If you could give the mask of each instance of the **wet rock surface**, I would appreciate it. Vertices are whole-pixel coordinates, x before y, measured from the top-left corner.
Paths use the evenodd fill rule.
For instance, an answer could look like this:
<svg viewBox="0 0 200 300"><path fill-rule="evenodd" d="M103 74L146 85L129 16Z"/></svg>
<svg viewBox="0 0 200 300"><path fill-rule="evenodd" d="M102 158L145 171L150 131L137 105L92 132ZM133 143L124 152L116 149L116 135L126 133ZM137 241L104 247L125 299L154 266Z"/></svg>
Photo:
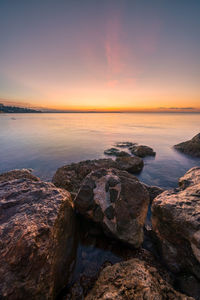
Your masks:
<svg viewBox="0 0 200 300"><path fill-rule="evenodd" d="M178 144L174 146L175 149L189 155L196 157L200 157L200 133L198 133L198 134L191 139L191 140L184 142Z"/></svg>
<svg viewBox="0 0 200 300"><path fill-rule="evenodd" d="M95 284L93 288L85 298L87 300L102 299L116 299L120 300L129 299L156 299L160 300L167 299L181 299L179 300L193 299L174 290L159 274L156 268L151 266L145 262L138 259L133 259L121 262L114 265L104 268Z"/></svg>
<svg viewBox="0 0 200 300"><path fill-rule="evenodd" d="M27 170L16 170L0 175L0 258L0 299L54 299L60 290L67 284L74 262L74 255L75 221L72 201L68 192L57 188L51 183L44 182L35 177Z"/></svg>
<svg viewBox="0 0 200 300"><path fill-rule="evenodd" d="M144 184L145 187L149 193L150 199L150 204L152 204L153 200L159 195L164 192L164 189L157 186L151 186Z"/></svg>
<svg viewBox="0 0 200 300"><path fill-rule="evenodd" d="M194 168L185 173L187 174L180 179L180 184L182 188L166 191L155 198L152 205L152 222L153 228L160 242L160 249L163 259L169 268L174 272L181 272L192 273L200 281L200 181L196 178L197 171L199 175L199 168Z"/></svg>
<svg viewBox="0 0 200 300"><path fill-rule="evenodd" d="M135 155L144 158L142 157L151 156L155 156L156 154L156 153L151 147L143 145L136 145L131 147L128 149L132 152L131 153Z"/></svg>
<svg viewBox="0 0 200 300"><path fill-rule="evenodd" d="M124 171L120 171L116 169L100 169L90 173L84 180L74 201L77 212L89 219L101 225L105 233L118 239L135 247L139 247L143 241L143 228L147 213L149 202L149 194L145 187L142 185L136 177Z"/></svg>

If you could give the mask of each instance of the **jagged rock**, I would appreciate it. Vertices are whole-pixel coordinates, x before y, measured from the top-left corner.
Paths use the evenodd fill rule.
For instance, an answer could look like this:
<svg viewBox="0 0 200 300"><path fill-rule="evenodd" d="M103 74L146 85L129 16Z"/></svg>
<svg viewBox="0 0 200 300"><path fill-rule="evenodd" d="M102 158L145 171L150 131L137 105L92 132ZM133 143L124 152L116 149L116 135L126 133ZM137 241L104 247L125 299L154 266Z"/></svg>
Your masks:
<svg viewBox="0 0 200 300"><path fill-rule="evenodd" d="M133 146L129 148L132 154L133 154L140 157L153 156L157 155L156 154L152 148L144 145L135 145L137 146Z"/></svg>
<svg viewBox="0 0 200 300"><path fill-rule="evenodd" d="M180 151L186 154L196 157L200 157L200 133L198 133L198 134L191 139L191 140L184 142L178 144L174 146L175 149Z"/></svg>
<svg viewBox="0 0 200 300"><path fill-rule="evenodd" d="M104 154L111 156L123 157L127 157L131 155L127 152L125 151L120 151L119 149L115 148L111 148L106 150L105 149Z"/></svg>
<svg viewBox="0 0 200 300"><path fill-rule="evenodd" d="M135 247L139 247L143 240L143 228L147 213L149 202L149 194L145 188L136 177L124 171L120 171L116 169L100 169L90 173L82 183L81 187L74 201L76 210L85 217L92 220L100 225L106 234L111 235L116 238Z"/></svg>
<svg viewBox="0 0 200 300"><path fill-rule="evenodd" d="M137 172L141 170L143 166L143 161L136 159L138 158L128 157L127 158L123 157L115 161L111 159L104 159L92 160L82 161L78 163L73 163L69 165L64 166L58 169L53 177L52 182L58 187L64 188L70 192L73 198L74 198L80 187L81 183L86 176L92 171L102 168L113 168L130 171L131 172Z"/></svg>
<svg viewBox="0 0 200 300"><path fill-rule="evenodd" d="M21 299L54 299L60 290L68 283L68 279L73 263L74 250L75 244L74 235L75 223L73 206L69 192L56 188L52 183L42 182L38 178L33 176L28 170L15 170L1 175L0 176L0 270L0 298L12 300Z"/></svg>
<svg viewBox="0 0 200 300"><path fill-rule="evenodd" d="M133 299L164 300L162 299L177 300L190 300L194 299L178 292L173 289L159 274L157 269L153 266L149 265L145 262L138 259L133 259L118 263L112 266L109 266L102 270L98 279L95 284L93 288L85 298L85 300L112 300L116 299L118 300Z"/></svg>
<svg viewBox="0 0 200 300"><path fill-rule="evenodd" d="M200 181L195 179L197 168L193 168L187 172L185 176L181 178L182 185L186 189L176 189L164 192L155 198L152 205L152 221L153 229L160 241L160 248L163 259L170 269L174 272L180 272L180 271L192 273L200 280ZM186 180L182 178L192 178L192 180L188 186L183 184Z"/></svg>
<svg viewBox="0 0 200 300"><path fill-rule="evenodd" d="M128 172L133 173L137 173L141 171L143 169L144 163L142 159L138 157L133 157L129 156L131 157L120 157L116 158L117 166L118 169L127 171Z"/></svg>

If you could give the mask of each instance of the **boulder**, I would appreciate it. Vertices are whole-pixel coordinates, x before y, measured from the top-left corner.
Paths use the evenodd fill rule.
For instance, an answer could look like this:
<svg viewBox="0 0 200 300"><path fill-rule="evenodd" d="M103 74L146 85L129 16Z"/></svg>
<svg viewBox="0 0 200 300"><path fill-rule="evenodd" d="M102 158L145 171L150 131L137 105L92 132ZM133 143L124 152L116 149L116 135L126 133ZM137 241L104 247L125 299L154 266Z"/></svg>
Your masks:
<svg viewBox="0 0 200 300"><path fill-rule="evenodd" d="M58 169L53 177L52 182L58 187L63 188L67 190L71 193L73 199L80 188L81 183L86 176L92 171L102 168L114 168L128 171L133 172L139 172L143 167L143 161L139 159L132 157L121 157L115 161L111 159L104 159L92 160L82 161L78 163L73 163L69 165L64 166Z"/></svg>
<svg viewBox="0 0 200 300"><path fill-rule="evenodd" d="M136 248L140 246L143 241L143 228L147 213L149 202L149 194L145 188L136 177L126 172L115 169L99 169L99 170L91 172L84 180L74 201L76 209L80 214L89 219L90 219L99 224L107 235L112 236L119 240L132 245Z"/></svg>
<svg viewBox="0 0 200 300"><path fill-rule="evenodd" d="M120 151L119 149L115 148L111 148L104 151L105 156L106 155L112 156L123 157L127 157L131 155L127 152L125 151Z"/></svg>
<svg viewBox="0 0 200 300"><path fill-rule="evenodd" d="M0 175L0 277L0 299L7 299L11 300L22 299L55 299L59 291L68 283L68 279L73 265L73 259L75 252L75 223L73 206L69 192L57 188L51 183L44 182L35 177L27 170L16 170Z"/></svg>
<svg viewBox="0 0 200 300"><path fill-rule="evenodd" d="M189 297L178 292L173 289L160 275L155 267L149 265L145 262L138 259L132 259L130 260L121 262L116 264L112 266L107 267L102 270L98 279L92 289L85 298L85 300L110 300L116 299L118 300L133 299L164 300L162 299L177 300L192 300L193 298Z"/></svg>
<svg viewBox="0 0 200 300"><path fill-rule="evenodd" d="M67 190L71 193L72 197L74 198L80 187L82 180L92 171L96 170L100 168L116 168L117 165L115 161L111 159L99 159L97 160L90 160L82 161L78 163L73 163L59 168L54 175L52 181L57 187L63 188Z"/></svg>
<svg viewBox="0 0 200 300"><path fill-rule="evenodd" d="M151 147L143 145L135 145L137 146L133 146L129 148L132 154L133 154L140 157L153 156L157 155L156 154L156 152L154 152L154 151Z"/></svg>
<svg viewBox="0 0 200 300"><path fill-rule="evenodd" d="M193 168L186 173L186 174L180 181L182 188L166 191L155 198L152 205L152 221L153 229L157 236L160 242L160 250L164 261L173 272L180 272L193 273L200 281L200 181L195 179L197 172L197 168ZM190 178L190 184L185 184L185 178Z"/></svg>
<svg viewBox="0 0 200 300"><path fill-rule="evenodd" d="M124 170L131 173L138 173L143 169L144 163L142 159L138 157L134 157L130 156L131 157L118 157L116 158L117 168L121 170Z"/></svg>
<svg viewBox="0 0 200 300"><path fill-rule="evenodd" d="M175 149L180 151L186 154L196 157L200 157L200 133L197 134L197 135L192 138L192 139L185 142L180 143L174 146Z"/></svg>

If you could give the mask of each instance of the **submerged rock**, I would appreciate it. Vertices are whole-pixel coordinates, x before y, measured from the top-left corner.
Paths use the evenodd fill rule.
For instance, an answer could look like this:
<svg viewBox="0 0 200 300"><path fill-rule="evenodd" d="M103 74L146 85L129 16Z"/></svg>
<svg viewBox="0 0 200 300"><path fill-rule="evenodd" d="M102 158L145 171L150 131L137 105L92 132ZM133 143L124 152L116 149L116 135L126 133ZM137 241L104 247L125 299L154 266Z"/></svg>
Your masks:
<svg viewBox="0 0 200 300"><path fill-rule="evenodd" d="M126 142L118 142L118 144L117 142L115 146L119 148L128 148L137 144L138 143Z"/></svg>
<svg viewBox="0 0 200 300"><path fill-rule="evenodd" d="M118 169L127 171L128 172L133 173L137 173L141 171L143 169L144 163L142 159L138 157L133 157L129 156L131 157L120 157L116 158L117 166Z"/></svg>
<svg viewBox="0 0 200 300"><path fill-rule="evenodd" d="M89 219L90 219L99 224L107 235L112 236L119 240L132 245L136 248L140 246L143 241L143 228L147 213L149 202L149 194L145 188L136 177L124 171L120 171L115 169L99 169L99 170L92 172L85 178L77 195L74 201L76 209L80 214Z"/></svg>
<svg viewBox="0 0 200 300"><path fill-rule="evenodd" d="M115 160L109 159L104 159L92 160L82 161L78 163L73 163L69 165L64 166L58 169L52 179L53 183L58 187L63 188L67 190L71 193L73 198L74 198L79 189L82 182L85 177L92 171L97 170L101 168L114 168L131 172L138 172L142 170L143 166L143 161L133 157L124 157Z"/></svg>
<svg viewBox="0 0 200 300"><path fill-rule="evenodd" d="M200 133L199 133L190 140L189 140L185 142L180 143L174 146L175 149L180 151L186 154L196 157L200 157Z"/></svg>
<svg viewBox="0 0 200 300"><path fill-rule="evenodd" d="M153 156L157 155L156 154L156 152L154 152L154 151L151 147L143 145L137 145L135 146L131 146L133 147L129 148L132 154L133 154L140 157Z"/></svg>
<svg viewBox="0 0 200 300"><path fill-rule="evenodd" d="M163 259L170 269L174 272L184 272L193 273L200 281L200 181L195 179L195 176L200 173L200 168L193 168L186 173L186 175L181 178L180 183L183 189L176 189L164 192L154 199L152 207L152 222L153 228L160 242L160 248Z"/></svg>
<svg viewBox="0 0 200 300"><path fill-rule="evenodd" d="M35 177L27 170L16 170L0 175L0 258L0 299L54 299L60 290L67 284L71 269L73 265L75 230L75 223L73 206L69 192L57 188L51 183L44 182Z"/></svg>
<svg viewBox="0 0 200 300"><path fill-rule="evenodd" d="M119 149L115 148L111 148L106 150L105 149L104 154L111 156L123 157L127 157L131 155L127 152L125 151L120 151Z"/></svg>
<svg viewBox="0 0 200 300"><path fill-rule="evenodd" d="M151 300L155 299L160 300L167 299L172 300L186 300L193 299L174 290L159 274L157 269L149 265L145 262L138 259L133 259L118 263L112 266L109 266L102 270L98 279L95 284L93 288L85 298L87 300L110 300L115 299L119 300L130 299L146 299Z"/></svg>

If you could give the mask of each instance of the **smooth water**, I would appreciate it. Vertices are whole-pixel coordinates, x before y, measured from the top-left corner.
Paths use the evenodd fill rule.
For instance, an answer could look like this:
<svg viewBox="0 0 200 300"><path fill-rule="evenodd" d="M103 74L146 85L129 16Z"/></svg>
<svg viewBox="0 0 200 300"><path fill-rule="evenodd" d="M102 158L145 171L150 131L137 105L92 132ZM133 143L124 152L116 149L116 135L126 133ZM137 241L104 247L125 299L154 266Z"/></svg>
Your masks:
<svg viewBox="0 0 200 300"><path fill-rule="evenodd" d="M190 168L196 165L200 165L200 159L195 159L179 153L173 149L173 145L191 138L200 131L200 114L178 113L87 113L62 113L57 114L0 114L0 172L6 171L17 168L29 168L33 169L35 174L46 180L50 180L58 167L73 162L84 160L104 157L103 151L112 146L117 142L126 141L130 141L135 142L153 147L157 153L155 158L146 158L144 170L140 173L139 178L148 184L158 185L166 188L173 187L177 184L177 179L185 173Z"/></svg>

